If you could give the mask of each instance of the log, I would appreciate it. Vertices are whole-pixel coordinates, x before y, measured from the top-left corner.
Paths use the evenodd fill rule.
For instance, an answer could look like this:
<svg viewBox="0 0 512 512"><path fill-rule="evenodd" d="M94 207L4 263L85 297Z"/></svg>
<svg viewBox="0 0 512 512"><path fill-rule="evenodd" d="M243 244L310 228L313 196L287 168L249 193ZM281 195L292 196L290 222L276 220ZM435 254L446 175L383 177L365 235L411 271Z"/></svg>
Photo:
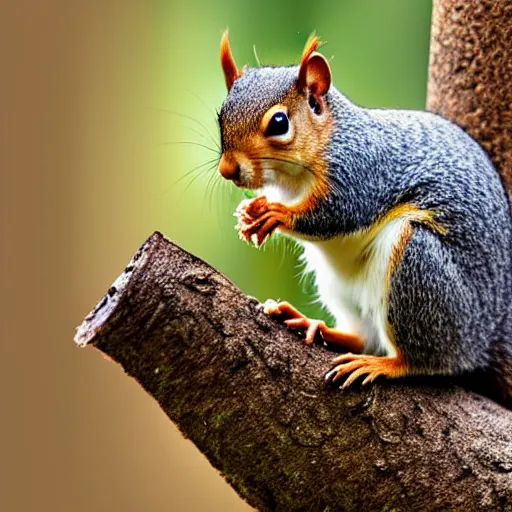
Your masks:
<svg viewBox="0 0 512 512"><path fill-rule="evenodd" d="M266 316L257 300L244 295L231 281L208 265L156 233L148 239L91 314L78 329L75 339L80 346L92 345L117 362L145 388L186 437L190 438L242 497L252 506L263 511L484 510L512 510L512 412L479 395L465 390L446 380L425 379L379 382L368 388L345 391L325 386L321 375L329 368L332 353L319 345L309 346L279 322Z"/></svg>

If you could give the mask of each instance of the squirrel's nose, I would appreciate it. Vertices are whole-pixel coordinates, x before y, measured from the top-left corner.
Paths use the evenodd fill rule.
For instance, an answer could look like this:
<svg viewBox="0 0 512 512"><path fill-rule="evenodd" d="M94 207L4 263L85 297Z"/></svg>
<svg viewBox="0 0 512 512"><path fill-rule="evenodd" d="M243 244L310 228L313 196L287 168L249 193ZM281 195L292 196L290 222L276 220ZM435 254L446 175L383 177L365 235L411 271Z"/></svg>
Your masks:
<svg viewBox="0 0 512 512"><path fill-rule="evenodd" d="M238 181L240 177L240 168L238 164L234 159L230 158L223 154L220 160L218 169L221 174L224 178L229 180Z"/></svg>

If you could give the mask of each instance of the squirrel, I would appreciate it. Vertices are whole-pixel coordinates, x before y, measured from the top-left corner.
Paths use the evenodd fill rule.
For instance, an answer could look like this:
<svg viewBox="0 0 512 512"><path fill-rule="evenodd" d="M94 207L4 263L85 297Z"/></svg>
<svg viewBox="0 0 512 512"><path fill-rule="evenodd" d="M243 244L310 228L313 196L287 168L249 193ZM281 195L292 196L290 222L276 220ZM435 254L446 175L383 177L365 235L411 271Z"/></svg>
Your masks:
<svg viewBox="0 0 512 512"><path fill-rule="evenodd" d="M260 247L276 230L301 244L306 269L314 274L319 301L335 319L335 328L328 327L323 321L309 319L287 302L266 301L265 312L284 321L289 327L305 333L305 343L312 344L316 336L343 349L323 378L330 384L340 379L345 389L361 378L363 386L379 377L395 378L412 375L492 375L496 400L512 405L512 211L501 177L482 147L457 125L437 115L423 111L372 109L357 106L333 86L328 60L317 51L321 42L315 34L308 39L298 66L238 68L233 57L227 31L221 38L220 57L228 93L218 116L222 152L218 169L222 176L241 188L256 191L256 198L243 200L236 212L240 237Z"/></svg>

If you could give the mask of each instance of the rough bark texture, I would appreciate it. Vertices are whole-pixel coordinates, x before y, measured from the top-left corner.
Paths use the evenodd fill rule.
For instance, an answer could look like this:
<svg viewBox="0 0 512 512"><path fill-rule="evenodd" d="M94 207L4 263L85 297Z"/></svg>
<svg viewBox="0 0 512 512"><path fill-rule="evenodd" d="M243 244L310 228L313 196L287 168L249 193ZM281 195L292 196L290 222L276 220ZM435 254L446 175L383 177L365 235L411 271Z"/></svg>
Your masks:
<svg viewBox="0 0 512 512"><path fill-rule="evenodd" d="M434 0L427 108L459 124L484 146L501 172L508 190L512 192L512 0Z"/></svg>
<svg viewBox="0 0 512 512"><path fill-rule="evenodd" d="M329 366L332 353L320 346L306 347L302 340L279 323L264 315L257 301L244 295L224 276L156 233L146 242L103 299L78 330L76 340L80 345L92 344L116 361L152 395L185 435L190 438L246 501L260 510L354 511L395 510L512 510L512 413L487 399L457 387L447 381L401 381L379 383L369 388L345 392L323 386L321 375Z"/></svg>

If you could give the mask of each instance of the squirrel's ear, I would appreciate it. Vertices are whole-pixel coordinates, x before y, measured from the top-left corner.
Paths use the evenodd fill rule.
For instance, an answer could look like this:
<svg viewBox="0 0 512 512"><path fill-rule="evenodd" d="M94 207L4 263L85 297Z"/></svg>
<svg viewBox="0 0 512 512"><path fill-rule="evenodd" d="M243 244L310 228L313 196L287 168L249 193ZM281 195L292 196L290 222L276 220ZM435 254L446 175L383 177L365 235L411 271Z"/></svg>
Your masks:
<svg viewBox="0 0 512 512"><path fill-rule="evenodd" d="M225 76L226 85L229 92L235 80L241 77L243 73L245 68L240 71L238 69L235 61L232 54L229 41L228 30L223 33L221 40L220 49L220 56L222 68Z"/></svg>
<svg viewBox="0 0 512 512"><path fill-rule="evenodd" d="M304 49L300 64L299 70L298 83L301 90L310 90L313 95L324 95L329 89L331 82L331 73L329 65L325 57L316 51L320 45L320 40L316 35L312 35L308 40Z"/></svg>

